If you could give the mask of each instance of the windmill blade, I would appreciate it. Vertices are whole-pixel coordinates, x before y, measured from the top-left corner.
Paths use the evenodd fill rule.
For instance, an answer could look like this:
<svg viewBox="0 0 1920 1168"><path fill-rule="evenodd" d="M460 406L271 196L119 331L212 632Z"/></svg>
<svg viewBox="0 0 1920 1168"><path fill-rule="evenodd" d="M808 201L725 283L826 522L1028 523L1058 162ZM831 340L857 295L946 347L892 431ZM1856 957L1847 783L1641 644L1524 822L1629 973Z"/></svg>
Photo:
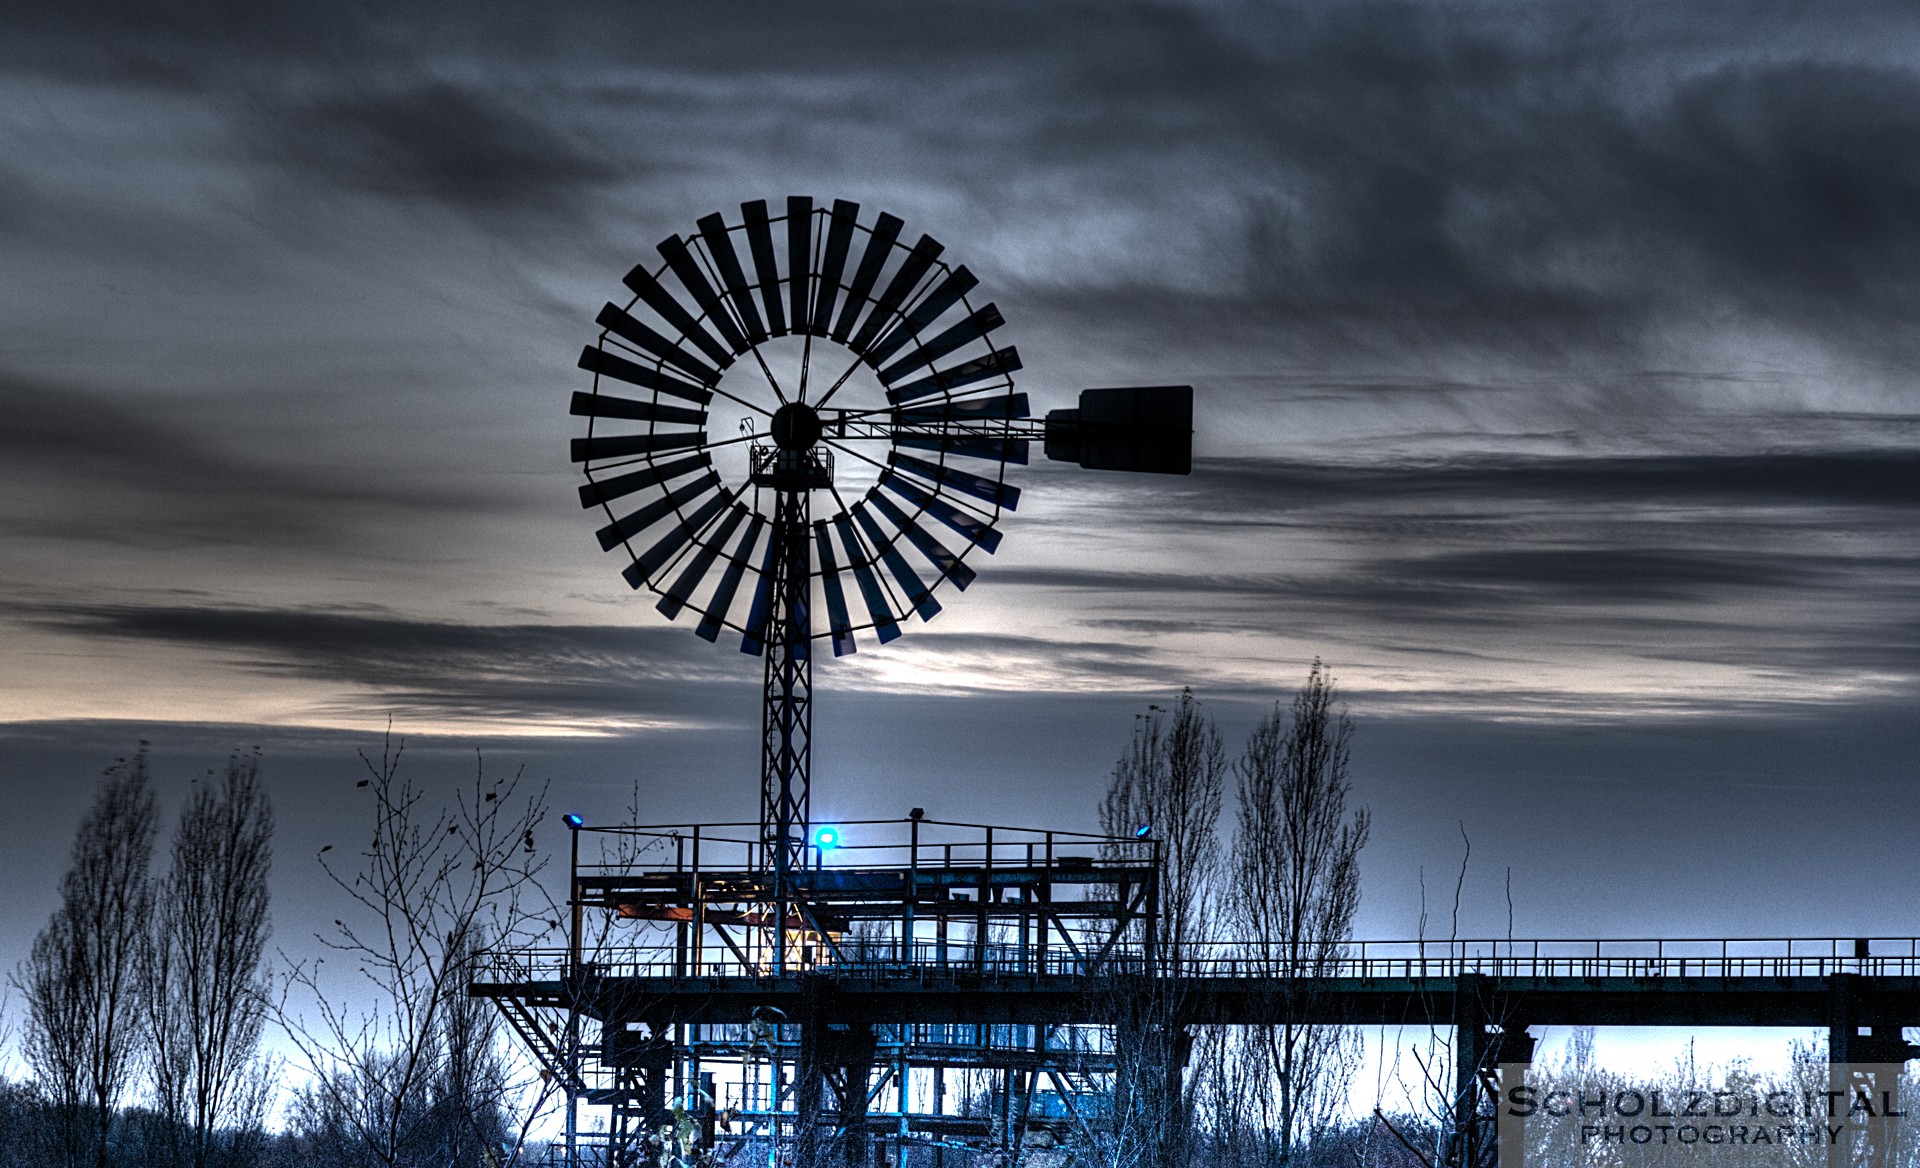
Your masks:
<svg viewBox="0 0 1920 1168"><path fill-rule="evenodd" d="M943 250L943 245L924 234L913 248L880 296L858 332L848 344L855 352L864 355L879 331L891 324L900 305L919 283Z"/></svg>
<svg viewBox="0 0 1920 1168"><path fill-rule="evenodd" d="M693 591L705 577L726 542L750 513L747 508L736 503L728 511L711 537L702 543L699 549L656 605L656 609L668 619L675 619L690 599Z"/></svg>
<svg viewBox="0 0 1920 1168"><path fill-rule="evenodd" d="M910 480L889 470L882 473L877 484L891 490L938 520L989 554L996 552L1002 535L998 529L958 508L943 498L926 491Z"/></svg>
<svg viewBox="0 0 1920 1168"><path fill-rule="evenodd" d="M597 324L625 340L692 375L703 385L711 385L719 379L719 372L686 352L683 348L612 303L606 303L596 319Z"/></svg>
<svg viewBox="0 0 1920 1168"><path fill-rule="evenodd" d="M1005 322L996 305L988 304L928 341L900 360L878 372L877 377L884 385L891 385L909 372L924 367L975 340L984 340L993 329L1002 326Z"/></svg>
<svg viewBox="0 0 1920 1168"><path fill-rule="evenodd" d="M610 550L676 512L688 502L720 486L720 479L715 473L709 473L668 493L626 516L603 527L596 534L603 552Z"/></svg>
<svg viewBox="0 0 1920 1168"><path fill-rule="evenodd" d="M757 344L768 338L731 240L731 235L722 216L716 213L701 218L697 225L749 342Z"/></svg>
<svg viewBox="0 0 1920 1168"><path fill-rule="evenodd" d="M895 434L894 441L898 446L935 451L978 459L1023 465L1028 463L1028 443L1026 439L1009 438L954 432L940 435Z"/></svg>
<svg viewBox="0 0 1920 1168"><path fill-rule="evenodd" d="M868 500L912 541L943 576L952 581L959 590L964 591L978 574L884 495L876 488L869 491Z"/></svg>
<svg viewBox="0 0 1920 1168"><path fill-rule="evenodd" d="M729 562L713 594L707 602L702 619L695 631L697 636L709 642L715 642L736 595L740 583L748 566L750 554L766 522L757 514L752 517L747 530L729 557Z"/></svg>
<svg viewBox="0 0 1920 1168"><path fill-rule="evenodd" d="M625 496L647 487L711 466L711 457L703 452L660 464L649 464L638 469L606 480L591 481L578 489L583 508L591 508Z"/></svg>
<svg viewBox="0 0 1920 1168"><path fill-rule="evenodd" d="M742 203L743 221L755 270L755 276L765 310L768 330L771 335L780 336L786 333L785 315L780 295L779 278L772 237L768 208L765 199Z"/></svg>
<svg viewBox="0 0 1920 1168"><path fill-rule="evenodd" d="M867 304L872 288L891 253L904 222L891 214L880 213L872 231L832 333L835 342L845 343L854 323Z"/></svg>
<svg viewBox="0 0 1920 1168"><path fill-rule="evenodd" d="M821 580L829 617L829 626L834 657L856 654L857 646L851 626L845 597L826 522L822 520L814 522L813 529Z"/></svg>
<svg viewBox="0 0 1920 1168"><path fill-rule="evenodd" d="M657 249L681 283L694 298L715 330L719 332L735 355L744 352L749 346L683 240L677 236L672 236L657 245Z"/></svg>
<svg viewBox="0 0 1920 1168"><path fill-rule="evenodd" d="M759 574L740 648L742 653L760 656L765 647L765 629L771 614L772 590L775 579L775 559L779 550L778 527L769 540L760 565Z"/></svg>
<svg viewBox="0 0 1920 1168"><path fill-rule="evenodd" d="M816 336L826 337L859 210L859 204L836 199L829 215L829 226L817 284L817 301L814 306L809 330Z"/></svg>
<svg viewBox="0 0 1920 1168"><path fill-rule="evenodd" d="M1025 419L1030 416L1028 398L1024 392L942 402L938 404L894 410L892 415L895 425L921 425L947 421L970 422Z"/></svg>
<svg viewBox="0 0 1920 1168"><path fill-rule="evenodd" d="M683 335L712 360L717 368L724 369L734 361L734 355L710 334L646 268L636 265L623 279L623 283L667 323L680 330Z"/></svg>
<svg viewBox="0 0 1920 1168"><path fill-rule="evenodd" d="M654 544L622 572L635 589L653 577L676 556L682 547L712 523L732 499L724 494L707 499L684 523L673 526Z"/></svg>
<svg viewBox="0 0 1920 1168"><path fill-rule="evenodd" d="M879 640L883 645L902 635L897 620L891 611L886 595L872 569L872 562L855 532L851 521L846 513L834 517L833 523L847 556Z"/></svg>
<svg viewBox="0 0 1920 1168"><path fill-rule="evenodd" d="M704 445L707 439L704 430L682 433L664 433L599 437L573 440L570 445L570 461L581 462L628 457Z"/></svg>
<svg viewBox="0 0 1920 1168"><path fill-rule="evenodd" d="M1016 510L1020 493L1018 488L1011 485L983 478L952 467L930 463L915 457L889 451L888 463L902 470L1008 510Z"/></svg>
<svg viewBox="0 0 1920 1168"><path fill-rule="evenodd" d="M662 372L628 360L598 347L589 346L584 348L578 362L579 368L683 400L705 406L711 399L711 393L701 387L680 380Z"/></svg>
<svg viewBox="0 0 1920 1168"><path fill-rule="evenodd" d="M786 227L788 246L788 305L792 323L792 331L797 334L807 332L809 327L810 286L812 251L812 199L808 196L789 196L787 200Z"/></svg>
<svg viewBox="0 0 1920 1168"><path fill-rule="evenodd" d="M895 405L940 392L948 391L1009 374L1023 367L1016 347L1010 346L964 363L951 370L937 372L887 391L888 400Z"/></svg>
<svg viewBox="0 0 1920 1168"><path fill-rule="evenodd" d="M573 416L581 416L693 425L702 425L706 416L705 411L661 405L656 403L622 398L605 394L574 392L569 411Z"/></svg>
<svg viewBox="0 0 1920 1168"><path fill-rule="evenodd" d="M930 589L907 562L898 549L896 540L889 540L862 502L852 509L853 515L902 589L908 601L923 622L928 621L941 610L941 605L934 598Z"/></svg>
<svg viewBox="0 0 1920 1168"><path fill-rule="evenodd" d="M912 308L902 322L886 334L866 355L866 360L876 368L931 324L978 284L977 278L963 265L946 273L933 289Z"/></svg>

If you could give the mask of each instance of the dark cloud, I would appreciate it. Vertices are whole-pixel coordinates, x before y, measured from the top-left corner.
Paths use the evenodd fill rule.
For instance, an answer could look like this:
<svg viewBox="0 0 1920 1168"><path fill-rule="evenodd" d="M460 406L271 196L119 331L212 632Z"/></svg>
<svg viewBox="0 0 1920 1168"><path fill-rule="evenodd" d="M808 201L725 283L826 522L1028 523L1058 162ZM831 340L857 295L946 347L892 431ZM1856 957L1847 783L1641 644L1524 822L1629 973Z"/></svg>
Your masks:
<svg viewBox="0 0 1920 1168"><path fill-rule="evenodd" d="M223 428L207 402L165 393L111 392L0 373L0 482L10 482L9 506L0 507L0 529L21 536L122 546L268 546L312 552L366 542L369 514L450 513L504 502L469 484L457 489L414 482L401 490L397 473L347 469L260 448L245 435Z"/></svg>
<svg viewBox="0 0 1920 1168"><path fill-rule="evenodd" d="M399 711L413 717L522 720L663 718L677 720L744 718L754 664L701 642L681 628L576 627L528 625L484 626L404 619L381 613L173 605L37 605L16 610L24 622L88 637L165 643L210 652L250 672L323 683L337 694L335 713Z"/></svg>
<svg viewBox="0 0 1920 1168"><path fill-rule="evenodd" d="M1484 454L1433 460L1310 461L1305 459L1213 458L1197 460L1193 475L1185 480L1054 477L1048 488L1083 495L1108 495L1123 499L1132 522L1150 524L1237 523L1295 512L1384 506L1481 507L1496 503L1506 515L1529 504L1594 509L1653 504L1665 508L1829 509L1849 507L1896 517L1920 505L1920 452L1902 448L1873 449L1625 455L1620 456Z"/></svg>
<svg viewBox="0 0 1920 1168"><path fill-rule="evenodd" d="M545 100L538 95L514 95L443 81L421 81L386 91L368 90L301 100L263 113L251 134L259 151L306 181L396 197L415 198L473 210L553 215L568 213L588 189L647 175L620 168L529 109Z"/></svg>

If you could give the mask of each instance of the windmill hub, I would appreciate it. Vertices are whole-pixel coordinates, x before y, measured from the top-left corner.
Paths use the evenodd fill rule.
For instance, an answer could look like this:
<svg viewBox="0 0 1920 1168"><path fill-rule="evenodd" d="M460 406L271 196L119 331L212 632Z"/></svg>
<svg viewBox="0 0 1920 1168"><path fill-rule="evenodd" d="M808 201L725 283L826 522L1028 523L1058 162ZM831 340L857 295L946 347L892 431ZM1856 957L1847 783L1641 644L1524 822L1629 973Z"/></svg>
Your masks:
<svg viewBox="0 0 1920 1168"><path fill-rule="evenodd" d="M774 441L781 450L802 451L812 448L821 438L823 429L819 414L812 406L799 402L790 402L778 408L771 419L771 430Z"/></svg>

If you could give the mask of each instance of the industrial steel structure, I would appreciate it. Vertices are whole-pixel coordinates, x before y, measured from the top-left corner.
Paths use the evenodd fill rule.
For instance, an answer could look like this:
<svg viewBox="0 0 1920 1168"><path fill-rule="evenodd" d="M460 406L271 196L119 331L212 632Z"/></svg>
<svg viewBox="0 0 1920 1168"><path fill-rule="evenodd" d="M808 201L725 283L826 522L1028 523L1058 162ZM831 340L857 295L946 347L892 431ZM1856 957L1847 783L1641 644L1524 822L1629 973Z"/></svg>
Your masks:
<svg viewBox="0 0 1920 1168"><path fill-rule="evenodd" d="M587 476L580 502L605 514L599 544L627 555L626 582L655 592L662 615L697 614L696 634L711 641L730 629L764 664L759 822L655 827L585 825L573 818L567 946L492 955L470 991L492 999L567 1096L563 1163L614 1168L663 1163L657 1141L686 1131L709 1162L963 1167L1103 1148L1177 1111L1191 1028L1206 1025L1425 1024L1448 1029L1455 1060L1449 1164L1486 1165L1496 1071L1531 1062L1530 1026L1549 1024L1825 1025L1834 1062L1877 1065L1890 1077L1912 1054L1900 1027L1920 1021L1920 952L1912 941L1355 943L1338 962L1304 971L1281 955L1234 943L1169 952L1159 939L1160 858L1150 825L1125 838L936 821L915 810L903 820L817 825L811 818L812 660L816 643L848 655L866 631L884 643L941 610L936 591L973 581L972 553L997 550L1000 519L1021 497L1005 475L1039 442L1048 458L1092 469L1184 474L1190 466L1192 390L1184 385L1082 391L1077 405L1035 419L1011 380L1021 358L992 339L1002 314L971 299L979 281L928 236L906 245L901 219L800 197L743 204L737 224L711 214L624 278L631 297L605 306L579 363L594 379L571 403L589 429L572 447Z"/></svg>
<svg viewBox="0 0 1920 1168"><path fill-rule="evenodd" d="M674 1101L690 1101L719 1153L789 1148L797 1162L867 1162L880 1153L901 1164L914 1148L1059 1145L1108 1122L1114 1071L1110 1034L1072 1010L1044 1018L1004 1006L1014 995L1107 995L1122 1003L1156 961L1157 842L937 822L917 815L898 822L842 824L832 848L814 847L792 877L791 919L779 930L767 915L773 900L755 824L577 828L571 881L573 916L566 950L501 954L475 991L493 997L569 1092L569 1142L579 1163L640 1164L647 1136L669 1119Z"/></svg>

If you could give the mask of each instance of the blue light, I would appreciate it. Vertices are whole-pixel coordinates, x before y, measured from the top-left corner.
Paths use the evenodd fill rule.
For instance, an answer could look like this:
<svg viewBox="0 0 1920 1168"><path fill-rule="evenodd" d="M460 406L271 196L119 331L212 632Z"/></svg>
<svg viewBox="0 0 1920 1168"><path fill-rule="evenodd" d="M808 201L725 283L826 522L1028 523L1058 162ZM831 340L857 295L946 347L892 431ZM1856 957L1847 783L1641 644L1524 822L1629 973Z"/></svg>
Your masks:
<svg viewBox="0 0 1920 1168"><path fill-rule="evenodd" d="M1152 834L1152 825L1143 823L1136 828L1133 835L1137 839L1146 839Z"/></svg>
<svg viewBox="0 0 1920 1168"><path fill-rule="evenodd" d="M822 826L814 830L813 837L813 842L816 847L824 851L836 848L840 842L840 834L837 828L830 826Z"/></svg>
<svg viewBox="0 0 1920 1168"><path fill-rule="evenodd" d="M565 823L571 828L577 829L581 827L584 821L580 815L568 813L563 818Z"/></svg>

